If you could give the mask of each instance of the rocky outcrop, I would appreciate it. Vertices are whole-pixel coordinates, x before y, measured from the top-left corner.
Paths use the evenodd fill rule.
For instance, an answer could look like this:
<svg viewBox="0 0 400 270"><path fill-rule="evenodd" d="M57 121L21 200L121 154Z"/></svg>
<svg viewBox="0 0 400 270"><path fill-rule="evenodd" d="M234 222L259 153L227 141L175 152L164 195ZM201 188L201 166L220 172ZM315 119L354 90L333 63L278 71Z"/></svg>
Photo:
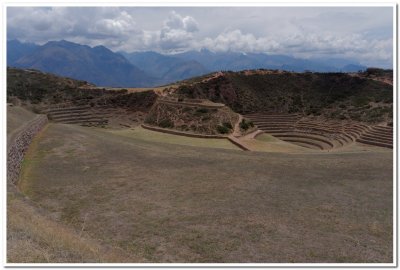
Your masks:
<svg viewBox="0 0 400 270"><path fill-rule="evenodd" d="M24 127L9 139L8 143L7 162L7 184L17 184L19 178L21 167L22 162L25 154L28 148L36 134L47 124L48 120L47 116L43 115L40 115Z"/></svg>

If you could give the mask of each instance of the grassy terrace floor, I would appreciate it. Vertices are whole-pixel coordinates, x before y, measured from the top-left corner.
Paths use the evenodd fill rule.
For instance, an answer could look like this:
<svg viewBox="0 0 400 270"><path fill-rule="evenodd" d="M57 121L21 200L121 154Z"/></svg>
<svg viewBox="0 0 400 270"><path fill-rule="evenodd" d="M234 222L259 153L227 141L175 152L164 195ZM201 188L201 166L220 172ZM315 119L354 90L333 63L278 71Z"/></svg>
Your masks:
<svg viewBox="0 0 400 270"><path fill-rule="evenodd" d="M37 115L21 107L15 106L7 106L7 136L9 136L14 132L25 124L34 119Z"/></svg>
<svg viewBox="0 0 400 270"><path fill-rule="evenodd" d="M107 130L108 132L125 137L142 140L144 141L157 142L172 144L201 147L214 148L232 149L241 150L227 139L213 139L195 138L175 135L153 131L145 129L139 126L132 129L112 130Z"/></svg>
<svg viewBox="0 0 400 270"><path fill-rule="evenodd" d="M190 146L161 142L156 135L152 138L138 130L111 132L101 130L51 123L27 157L24 170L30 173L24 175L20 187L49 217L76 231L77 235L93 239L102 245L122 250L131 256L132 262L334 262L392 262L392 152L317 153L295 154L251 152Z"/></svg>

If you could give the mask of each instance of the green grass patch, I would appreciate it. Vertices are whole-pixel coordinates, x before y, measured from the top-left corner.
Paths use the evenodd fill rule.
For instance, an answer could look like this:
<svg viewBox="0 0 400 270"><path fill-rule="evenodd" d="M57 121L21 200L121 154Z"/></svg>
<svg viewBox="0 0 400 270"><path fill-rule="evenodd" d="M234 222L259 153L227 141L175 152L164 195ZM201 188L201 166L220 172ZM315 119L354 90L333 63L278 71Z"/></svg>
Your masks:
<svg viewBox="0 0 400 270"><path fill-rule="evenodd" d="M280 141L280 140L276 138L271 135L265 134L261 134L257 136L256 139L257 140L265 142L276 142Z"/></svg>

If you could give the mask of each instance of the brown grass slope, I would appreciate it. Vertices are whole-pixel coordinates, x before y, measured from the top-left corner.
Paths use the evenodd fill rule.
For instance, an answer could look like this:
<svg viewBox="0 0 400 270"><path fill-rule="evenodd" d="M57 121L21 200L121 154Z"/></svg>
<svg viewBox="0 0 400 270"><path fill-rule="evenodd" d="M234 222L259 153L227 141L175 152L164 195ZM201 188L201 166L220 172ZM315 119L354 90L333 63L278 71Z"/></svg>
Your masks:
<svg viewBox="0 0 400 270"><path fill-rule="evenodd" d="M14 68L7 68L7 101L11 102L18 98L23 104L34 104L32 109L35 111L41 111L48 108L49 106L62 104L66 106L88 105L93 106L105 106L119 108L128 108L132 110L147 111L153 104L157 96L155 92L151 90L140 92L130 92L126 89L110 90L103 88L97 88L84 81L79 81L42 72L35 70L26 70Z"/></svg>
<svg viewBox="0 0 400 270"><path fill-rule="evenodd" d="M28 200L27 200L17 191L7 193L7 263L63 263L86 262L98 263L103 262L126 262L130 261L130 257L121 250L106 247L101 245L96 241L80 234L79 232L55 221Z"/></svg>
<svg viewBox="0 0 400 270"><path fill-rule="evenodd" d="M7 133L8 137L10 135L20 128L26 123L34 119L37 115L19 106L7 106Z"/></svg>
<svg viewBox="0 0 400 270"><path fill-rule="evenodd" d="M131 262L138 262L140 257L149 262L362 262L392 262L392 152L365 152L318 154L289 154L244 152L233 150L219 150L151 142L117 135L101 130L57 124L51 124L37 144L37 150L27 157L29 176L22 179L21 188L33 201L56 220L92 239L97 239L102 245L117 246L132 255ZM90 260L86 258L74 258L78 262Z"/></svg>
<svg viewBox="0 0 400 270"><path fill-rule="evenodd" d="M176 92L178 96L193 98L206 98L216 102L223 102L235 111L240 113L263 112L300 113L304 115L323 115L330 118L355 120L373 123L385 121L390 123L392 118L393 86L383 82L343 73L302 73L280 72L226 72L221 76L201 82L197 82L180 86Z"/></svg>
<svg viewBox="0 0 400 270"><path fill-rule="evenodd" d="M7 192L7 263L63 263L84 261L87 262L123 262L132 260L128 254L124 254L122 250L101 245L95 240L83 235L77 230L71 228L56 221L33 202L25 197L22 193L13 186L9 184ZM12 136L14 131L18 130L23 127L26 123L34 119L36 115L20 107L7 107L7 133L8 137ZM25 177L29 179L29 168L33 165L29 158L24 160L23 167ZM35 140L28 151L27 156L33 155L35 153L38 141L43 133L41 133Z"/></svg>

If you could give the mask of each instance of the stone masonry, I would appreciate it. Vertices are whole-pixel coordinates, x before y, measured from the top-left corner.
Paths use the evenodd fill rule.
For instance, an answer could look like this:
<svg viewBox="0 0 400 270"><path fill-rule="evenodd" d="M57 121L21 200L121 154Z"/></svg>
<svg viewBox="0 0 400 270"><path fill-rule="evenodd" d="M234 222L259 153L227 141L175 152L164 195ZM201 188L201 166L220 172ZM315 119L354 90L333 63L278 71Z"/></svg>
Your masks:
<svg viewBox="0 0 400 270"><path fill-rule="evenodd" d="M47 115L40 115L31 122L16 134L13 137L8 146L7 161L7 183L16 185L18 181L20 173L23 158L28 148L36 134L47 124L48 120Z"/></svg>

